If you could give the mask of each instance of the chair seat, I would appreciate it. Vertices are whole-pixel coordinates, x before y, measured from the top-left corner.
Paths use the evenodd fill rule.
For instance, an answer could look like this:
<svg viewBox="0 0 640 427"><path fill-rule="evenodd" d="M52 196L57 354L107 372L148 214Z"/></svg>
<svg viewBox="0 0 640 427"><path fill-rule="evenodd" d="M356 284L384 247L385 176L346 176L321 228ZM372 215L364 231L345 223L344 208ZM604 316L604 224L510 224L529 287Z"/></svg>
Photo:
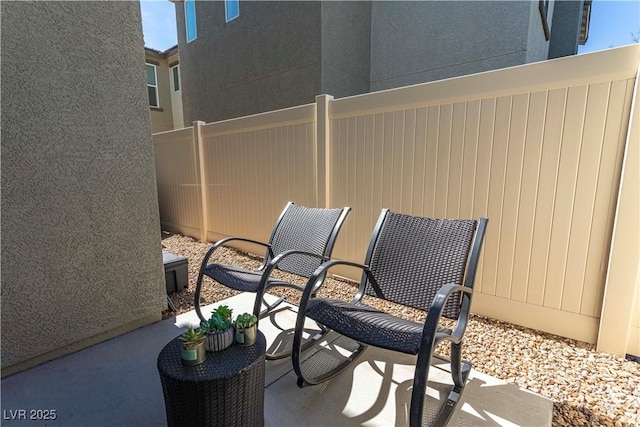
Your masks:
<svg viewBox="0 0 640 427"><path fill-rule="evenodd" d="M305 314L308 318L312 319L328 327L333 330L365 344L414 355L418 354L419 346L424 324L399 318L376 309L360 302L355 304L339 300L323 298L310 299ZM438 327L439 334L450 334L451 330Z"/></svg>
<svg viewBox="0 0 640 427"><path fill-rule="evenodd" d="M237 266L221 264L209 264L204 270L204 274L214 280L230 288L243 292L249 292L256 293L259 287L260 281L262 277L262 271L257 271L247 270ZM267 280L270 287L278 284L287 284L287 282L271 278Z"/></svg>

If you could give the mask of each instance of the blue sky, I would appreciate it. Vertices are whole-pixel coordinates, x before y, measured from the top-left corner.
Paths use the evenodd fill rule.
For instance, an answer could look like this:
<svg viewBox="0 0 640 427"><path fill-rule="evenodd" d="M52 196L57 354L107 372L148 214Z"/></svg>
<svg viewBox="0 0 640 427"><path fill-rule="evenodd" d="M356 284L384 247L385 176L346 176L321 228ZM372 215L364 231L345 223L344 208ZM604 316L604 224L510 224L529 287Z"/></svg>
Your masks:
<svg viewBox="0 0 640 427"><path fill-rule="evenodd" d="M145 46L157 50L164 51L173 46L177 45L177 35L174 3L167 0L142 0L140 2L142 17L142 23Z"/></svg>
<svg viewBox="0 0 640 427"><path fill-rule="evenodd" d="M623 1L601 0L597 0L592 3L591 19L588 39L586 45L579 47L579 53L584 53L626 45L634 43L632 33L640 38L640 2L631 0Z"/></svg>
<svg viewBox="0 0 640 427"><path fill-rule="evenodd" d="M592 10L589 35L587 45L579 47L579 53L583 53L626 45L633 43L632 33L640 38L640 1L634 0L594 0L592 4ZM167 0L141 0L142 20L145 46L158 50L163 51L177 44L177 37L175 13L175 7L173 3Z"/></svg>

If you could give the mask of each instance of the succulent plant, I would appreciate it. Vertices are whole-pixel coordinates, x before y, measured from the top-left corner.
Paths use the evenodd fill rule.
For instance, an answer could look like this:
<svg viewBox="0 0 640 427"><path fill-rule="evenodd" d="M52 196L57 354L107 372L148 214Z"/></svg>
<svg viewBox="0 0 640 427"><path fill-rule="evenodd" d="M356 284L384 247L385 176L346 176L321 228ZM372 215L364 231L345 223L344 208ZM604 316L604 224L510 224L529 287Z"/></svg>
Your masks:
<svg viewBox="0 0 640 427"><path fill-rule="evenodd" d="M211 312L213 317L217 314L224 318L232 319L232 312L233 310L226 305L221 305Z"/></svg>
<svg viewBox="0 0 640 427"><path fill-rule="evenodd" d="M231 326L232 322L231 318L224 317L219 313L214 312L211 318L207 320L201 322L200 327L201 330L208 334L226 330L228 328Z"/></svg>
<svg viewBox="0 0 640 427"><path fill-rule="evenodd" d="M235 324L236 328L241 328L239 329L251 327L256 324L258 320L257 316L253 314L247 313L243 313L236 318Z"/></svg>
<svg viewBox="0 0 640 427"><path fill-rule="evenodd" d="M179 337L184 346L192 346L198 344L204 340L205 332L198 328L196 329L190 327L190 328Z"/></svg>

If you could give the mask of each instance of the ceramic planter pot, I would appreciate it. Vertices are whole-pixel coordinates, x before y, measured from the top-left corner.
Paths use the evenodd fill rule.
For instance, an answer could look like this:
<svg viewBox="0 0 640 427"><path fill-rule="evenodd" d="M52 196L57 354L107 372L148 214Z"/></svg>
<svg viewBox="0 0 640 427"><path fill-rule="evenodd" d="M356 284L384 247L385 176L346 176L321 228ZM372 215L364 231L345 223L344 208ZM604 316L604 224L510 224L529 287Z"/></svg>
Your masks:
<svg viewBox="0 0 640 427"><path fill-rule="evenodd" d="M206 360L205 340L197 344L188 346L182 346L181 353L182 364L186 366L192 366L200 364Z"/></svg>
<svg viewBox="0 0 640 427"><path fill-rule="evenodd" d="M247 328L236 328L235 338L236 342L241 346L250 346L254 344L256 340L257 336L257 323L252 326Z"/></svg>
<svg viewBox="0 0 640 427"><path fill-rule="evenodd" d="M230 326L223 331L212 333L206 334L205 339L205 343L206 351L213 352L221 351L227 348L233 344L234 334L233 327Z"/></svg>

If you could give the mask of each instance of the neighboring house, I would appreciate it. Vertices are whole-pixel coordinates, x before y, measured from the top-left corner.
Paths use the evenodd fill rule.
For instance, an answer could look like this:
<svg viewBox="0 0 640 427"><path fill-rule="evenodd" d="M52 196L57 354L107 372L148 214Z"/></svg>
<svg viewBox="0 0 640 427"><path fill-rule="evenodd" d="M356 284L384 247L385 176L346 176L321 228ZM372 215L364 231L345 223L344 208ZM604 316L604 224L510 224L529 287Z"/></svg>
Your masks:
<svg viewBox="0 0 640 427"><path fill-rule="evenodd" d="M326 93L338 98L518 65L577 53L578 42L586 40L590 10L590 1L336 1L281 2L277 1L218 1L172 0L175 4L183 82L183 103L185 124L198 120L210 122L314 102L316 95Z"/></svg>
<svg viewBox="0 0 640 427"><path fill-rule="evenodd" d="M182 128L184 127L182 105L182 96L179 57L177 46L175 46L163 52L145 47L145 52L147 83L149 98L151 124L153 133Z"/></svg>

